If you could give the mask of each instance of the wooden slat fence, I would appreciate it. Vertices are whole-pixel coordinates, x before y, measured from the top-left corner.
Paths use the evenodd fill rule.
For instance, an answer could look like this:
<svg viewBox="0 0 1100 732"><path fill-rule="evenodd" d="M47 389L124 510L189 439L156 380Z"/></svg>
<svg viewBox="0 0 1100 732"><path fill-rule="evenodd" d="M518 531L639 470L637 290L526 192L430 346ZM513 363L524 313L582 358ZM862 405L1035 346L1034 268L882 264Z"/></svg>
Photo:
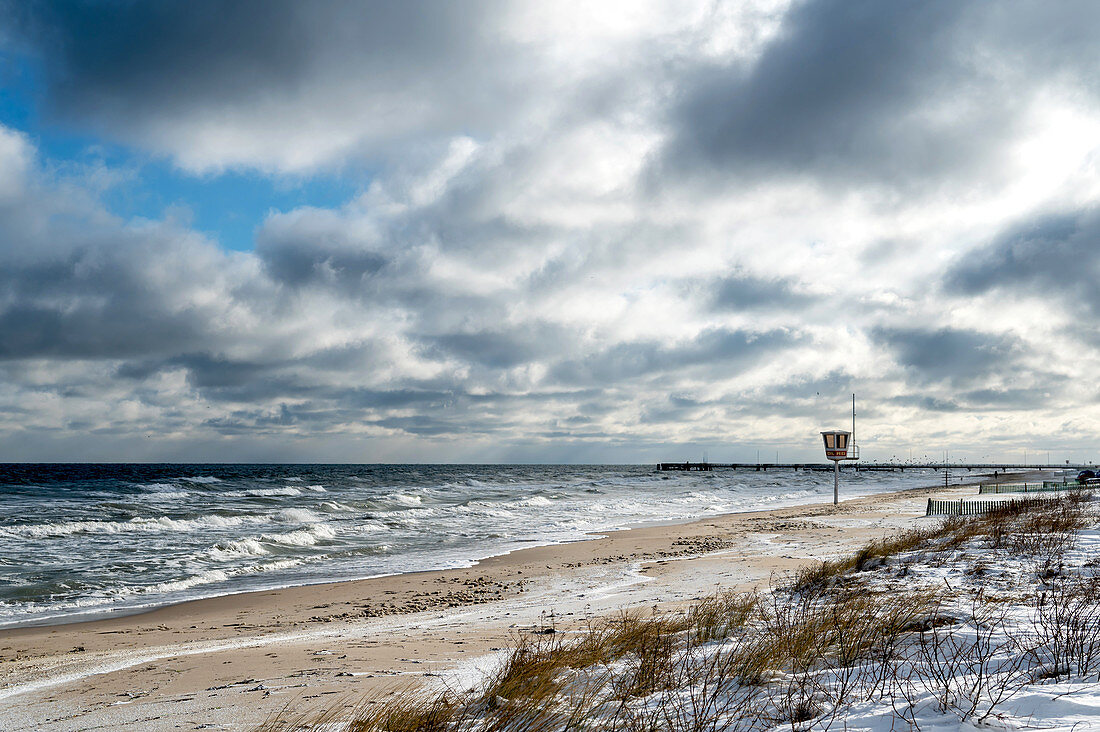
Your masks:
<svg viewBox="0 0 1100 732"><path fill-rule="evenodd" d="M1015 499L991 500L946 500L929 498L925 516L938 516L977 515L1008 507L1022 501ZM1047 499L1027 499L1027 503L1039 500L1056 500L1052 498Z"/></svg>
<svg viewBox="0 0 1100 732"><path fill-rule="evenodd" d="M1045 481L1041 483L1014 483L980 484L978 494L1024 493L1066 490L1077 487L1076 485L1072 485L1056 481Z"/></svg>

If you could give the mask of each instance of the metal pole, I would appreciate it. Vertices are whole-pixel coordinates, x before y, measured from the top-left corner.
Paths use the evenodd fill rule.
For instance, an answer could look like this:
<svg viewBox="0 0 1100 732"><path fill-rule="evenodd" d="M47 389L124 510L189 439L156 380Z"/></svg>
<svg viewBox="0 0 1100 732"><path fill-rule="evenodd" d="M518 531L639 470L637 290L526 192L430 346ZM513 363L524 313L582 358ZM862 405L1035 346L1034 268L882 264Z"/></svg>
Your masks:
<svg viewBox="0 0 1100 732"><path fill-rule="evenodd" d="M838 505L839 487L839 461L834 460L834 505Z"/></svg>

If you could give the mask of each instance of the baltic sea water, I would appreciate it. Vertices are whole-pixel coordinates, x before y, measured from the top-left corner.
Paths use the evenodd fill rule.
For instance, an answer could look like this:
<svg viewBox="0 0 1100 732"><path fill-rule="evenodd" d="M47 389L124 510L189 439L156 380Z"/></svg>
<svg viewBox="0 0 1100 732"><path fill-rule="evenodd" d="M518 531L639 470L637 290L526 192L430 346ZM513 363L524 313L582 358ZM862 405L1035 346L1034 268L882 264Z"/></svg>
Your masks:
<svg viewBox="0 0 1100 732"><path fill-rule="evenodd" d="M516 465L408 465L0 464L0 627L65 621L138 610L186 600L255 590L458 566L527 546L575 541L589 534L657 522L684 521L712 515L831 499L832 473L794 471L682 473L656 472L654 466ZM936 472L908 470L901 472L845 472L843 482L844 497L935 484Z"/></svg>

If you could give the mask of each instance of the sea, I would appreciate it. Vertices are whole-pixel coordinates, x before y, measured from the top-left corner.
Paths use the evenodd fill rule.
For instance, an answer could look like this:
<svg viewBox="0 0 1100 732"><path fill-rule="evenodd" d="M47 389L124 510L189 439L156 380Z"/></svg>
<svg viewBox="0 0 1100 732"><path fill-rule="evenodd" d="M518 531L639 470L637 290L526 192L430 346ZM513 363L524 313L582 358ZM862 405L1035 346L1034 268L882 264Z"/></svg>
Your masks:
<svg viewBox="0 0 1100 732"><path fill-rule="evenodd" d="M188 600L243 592L424 570L470 566L476 560L536 545L553 545L636 526L684 521L720 514L832 500L832 472L771 471L657 472L654 466L594 465L407 465L9 464L0 466L0 627L58 623L133 612ZM943 473L911 469L900 472L843 472L842 498L937 484Z"/></svg>

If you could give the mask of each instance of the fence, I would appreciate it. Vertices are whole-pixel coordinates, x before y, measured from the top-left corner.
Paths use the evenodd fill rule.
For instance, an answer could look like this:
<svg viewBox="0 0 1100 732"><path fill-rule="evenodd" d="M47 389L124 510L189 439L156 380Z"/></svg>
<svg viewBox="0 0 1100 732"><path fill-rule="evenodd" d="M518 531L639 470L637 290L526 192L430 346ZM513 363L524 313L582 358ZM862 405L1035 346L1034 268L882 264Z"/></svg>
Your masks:
<svg viewBox="0 0 1100 732"><path fill-rule="evenodd" d="M1058 481L1044 481L1040 483L1008 483L980 484L978 494L1022 493L1067 490L1078 486Z"/></svg>
<svg viewBox="0 0 1100 732"><path fill-rule="evenodd" d="M1040 500L1052 500L1052 497L1047 499L1028 499L1024 501L1013 499L991 500L950 500L928 499L926 516L942 516L977 515L1009 507L1019 503L1029 503Z"/></svg>

